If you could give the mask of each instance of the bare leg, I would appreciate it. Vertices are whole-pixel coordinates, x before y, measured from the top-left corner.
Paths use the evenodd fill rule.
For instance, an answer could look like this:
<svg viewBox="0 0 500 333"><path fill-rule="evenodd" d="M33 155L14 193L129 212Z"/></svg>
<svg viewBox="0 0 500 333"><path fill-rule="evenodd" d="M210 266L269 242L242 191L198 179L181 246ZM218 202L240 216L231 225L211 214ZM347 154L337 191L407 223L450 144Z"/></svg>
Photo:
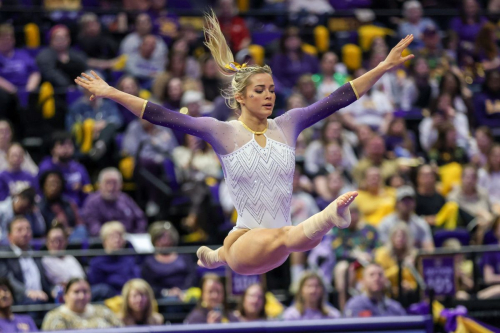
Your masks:
<svg viewBox="0 0 500 333"><path fill-rule="evenodd" d="M231 269L240 274L261 274L269 271L283 264L290 253L307 251L318 245L322 238L334 226L345 228L350 224L350 216L348 207L357 195L357 192L350 192L343 195L333 202L324 210L296 226L290 226L277 229L263 229L241 230L230 233L224 242L224 247L214 251L204 247L198 249L199 264L205 267L214 268L227 263Z"/></svg>

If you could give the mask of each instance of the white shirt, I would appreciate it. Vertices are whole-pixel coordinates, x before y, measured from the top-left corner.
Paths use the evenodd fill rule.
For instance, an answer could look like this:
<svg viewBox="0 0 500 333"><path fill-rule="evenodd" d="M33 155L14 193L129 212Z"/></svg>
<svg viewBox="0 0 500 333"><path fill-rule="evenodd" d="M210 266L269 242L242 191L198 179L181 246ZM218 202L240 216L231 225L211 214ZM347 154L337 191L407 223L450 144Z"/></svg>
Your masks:
<svg viewBox="0 0 500 333"><path fill-rule="evenodd" d="M32 257L19 257L19 261L23 274L23 278L26 290L35 290L40 291L42 290L41 275L37 265ZM16 255L21 256L23 251L18 247L12 244L11 243L11 248Z"/></svg>
<svg viewBox="0 0 500 333"><path fill-rule="evenodd" d="M57 257L48 256L50 257L43 257L42 260L43 267L44 267L46 276L53 285L67 283L70 279L75 278L85 278L85 274L82 267L75 257L71 256Z"/></svg>
<svg viewBox="0 0 500 333"><path fill-rule="evenodd" d="M389 99L385 93L372 89L371 93L370 95L366 94L350 105L339 112L349 114L351 114L358 125L367 125L374 129L378 129L382 123L386 114L393 112L393 107Z"/></svg>
<svg viewBox="0 0 500 333"><path fill-rule="evenodd" d="M438 133L437 129L433 127L433 122L431 117L425 117L421 122L419 126L419 135L421 144L423 148L427 151L431 148L438 138ZM452 122L455 129L457 133L457 145L463 148L467 148L469 143L469 125L467 117L465 114L457 112Z"/></svg>

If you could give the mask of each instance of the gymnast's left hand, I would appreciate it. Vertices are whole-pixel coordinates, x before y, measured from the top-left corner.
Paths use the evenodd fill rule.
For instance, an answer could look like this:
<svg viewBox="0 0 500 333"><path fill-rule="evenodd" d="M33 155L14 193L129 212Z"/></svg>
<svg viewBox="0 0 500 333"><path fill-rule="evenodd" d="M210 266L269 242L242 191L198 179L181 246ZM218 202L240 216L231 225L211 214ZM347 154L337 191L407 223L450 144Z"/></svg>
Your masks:
<svg viewBox="0 0 500 333"><path fill-rule="evenodd" d="M87 90L91 93L90 100L93 100L98 97L107 97L107 95L113 88L111 87L101 78L93 71L91 71L92 76L84 73L80 76L75 79L76 84L83 88Z"/></svg>
<svg viewBox="0 0 500 333"><path fill-rule="evenodd" d="M408 35L398 43L390 52L386 58L383 62L387 67L388 70L398 66L407 61L413 58L414 56L413 54L403 57L402 54L405 49L410 45L414 38L413 35Z"/></svg>

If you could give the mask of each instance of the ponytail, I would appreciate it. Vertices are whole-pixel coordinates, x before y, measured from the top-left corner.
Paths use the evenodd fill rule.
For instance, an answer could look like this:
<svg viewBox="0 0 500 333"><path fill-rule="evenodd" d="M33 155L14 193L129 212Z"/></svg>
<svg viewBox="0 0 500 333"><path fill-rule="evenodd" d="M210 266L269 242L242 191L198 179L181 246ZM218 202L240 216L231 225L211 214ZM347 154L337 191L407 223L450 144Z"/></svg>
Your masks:
<svg viewBox="0 0 500 333"><path fill-rule="evenodd" d="M206 24L204 30L205 40L204 44L210 49L212 55L218 66L219 71L226 76L232 76L236 73L225 66L233 62L234 62L234 57L230 48L227 43L223 34L220 28L219 22L213 10L205 14Z"/></svg>

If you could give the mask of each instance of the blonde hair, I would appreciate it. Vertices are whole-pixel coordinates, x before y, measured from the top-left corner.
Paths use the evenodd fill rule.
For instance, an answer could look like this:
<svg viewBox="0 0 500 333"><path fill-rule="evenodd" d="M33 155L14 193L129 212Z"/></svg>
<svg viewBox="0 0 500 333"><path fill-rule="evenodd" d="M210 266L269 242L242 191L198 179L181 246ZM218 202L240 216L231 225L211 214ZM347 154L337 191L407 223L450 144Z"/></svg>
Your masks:
<svg viewBox="0 0 500 333"><path fill-rule="evenodd" d="M250 78L255 74L267 74L272 75L271 68L266 65L262 66L256 65L248 66L235 71L225 67L234 61L234 56L220 28L219 22L213 10L205 14L205 20L206 22L204 30L205 40L204 44L209 48L214 59L217 64L219 71L224 75L232 78L230 86L222 91L222 96L226 99L226 104L230 109L237 110L241 110L241 106L235 97L242 94L250 82Z"/></svg>
<svg viewBox="0 0 500 333"><path fill-rule="evenodd" d="M405 250L404 257L405 257L412 254L415 250L414 245L414 239L409 227L407 223L405 222L399 222L393 226L390 230L389 236L389 240L386 246L387 246L388 250L392 257L396 257L395 253L395 249L394 249L392 240L395 233L399 231L403 231L405 233L407 240L406 248Z"/></svg>
<svg viewBox="0 0 500 333"><path fill-rule="evenodd" d="M103 242L112 232L118 231L122 234L125 234L125 228L121 222L117 221L111 221L103 224L100 231L100 237Z"/></svg>
<svg viewBox="0 0 500 333"><path fill-rule="evenodd" d="M298 290L295 296L295 306L301 315L303 315L305 311L305 301L302 295L302 290L307 280L312 279L316 279L323 288L323 295L318 301L317 307L323 315L328 315L328 309L326 305L326 297L325 286L323 281L321 277L315 272L310 271L304 273L301 278L298 285L299 285Z"/></svg>
<svg viewBox="0 0 500 333"><path fill-rule="evenodd" d="M144 318L146 318L145 323L149 325L155 325L155 319L153 316L153 310L155 299L154 294L151 287L145 280L136 278L128 281L124 286L122 290L122 300L123 298L122 306L120 312L120 316L125 325L130 325L134 324L131 314L131 311L128 300L130 293L134 290L136 290L143 294L147 295L149 300L148 304L144 310Z"/></svg>

